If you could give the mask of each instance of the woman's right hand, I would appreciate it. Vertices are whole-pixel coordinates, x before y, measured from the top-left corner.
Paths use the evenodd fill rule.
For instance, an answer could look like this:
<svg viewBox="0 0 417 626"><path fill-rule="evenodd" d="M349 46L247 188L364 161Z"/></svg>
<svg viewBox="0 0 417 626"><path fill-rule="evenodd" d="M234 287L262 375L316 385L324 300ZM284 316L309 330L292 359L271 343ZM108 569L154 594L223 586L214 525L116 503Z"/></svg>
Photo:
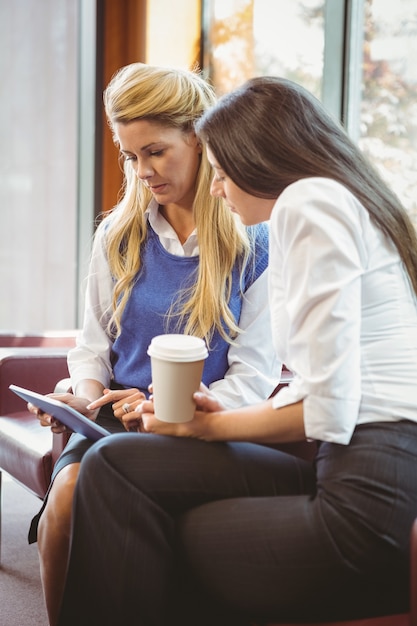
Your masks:
<svg viewBox="0 0 417 626"><path fill-rule="evenodd" d="M53 399L58 400L70 406L91 420L95 420L98 410L90 409L88 407L90 401L86 398L82 398L71 393L51 393L46 395ZM45 427L49 426L54 433L59 433L68 432L68 428L58 420L49 414L44 412L33 404L28 402L27 409L38 417L41 426Z"/></svg>

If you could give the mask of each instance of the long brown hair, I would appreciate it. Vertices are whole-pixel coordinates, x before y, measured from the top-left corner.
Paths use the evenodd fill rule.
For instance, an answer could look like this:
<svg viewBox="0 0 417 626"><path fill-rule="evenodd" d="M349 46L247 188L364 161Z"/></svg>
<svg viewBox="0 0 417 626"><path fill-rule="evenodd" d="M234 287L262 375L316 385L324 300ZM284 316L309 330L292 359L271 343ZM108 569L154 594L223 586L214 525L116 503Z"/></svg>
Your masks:
<svg viewBox="0 0 417 626"><path fill-rule="evenodd" d="M367 210L373 223L392 240L408 272L414 290L417 295L417 238L415 229L406 211L400 202L365 156L349 137L340 124L329 115L319 101L309 92L299 85L289 80L277 77L256 77L248 81L238 89L222 97L214 108L206 112L196 125L197 131L210 148L224 172L243 190L257 197L277 198L288 185L302 178L315 177L329 177L342 184L354 194Z"/></svg>

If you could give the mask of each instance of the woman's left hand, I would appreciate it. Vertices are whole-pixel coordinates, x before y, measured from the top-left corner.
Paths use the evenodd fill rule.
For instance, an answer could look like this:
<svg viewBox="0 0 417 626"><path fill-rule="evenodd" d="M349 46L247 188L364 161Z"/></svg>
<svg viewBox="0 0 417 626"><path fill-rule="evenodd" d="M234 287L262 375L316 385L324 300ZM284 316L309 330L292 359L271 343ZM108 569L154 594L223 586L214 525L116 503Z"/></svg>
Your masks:
<svg viewBox="0 0 417 626"><path fill-rule="evenodd" d="M112 409L115 417L121 421L125 426L127 430L137 430L137 428L129 428L134 426L134 419L126 420L126 417L134 412L135 407L146 398L144 393L135 388L130 389L114 390L104 389L102 397L91 403L88 407L90 409L96 409L101 407L108 403L112 403Z"/></svg>
<svg viewBox="0 0 417 626"><path fill-rule="evenodd" d="M222 405L204 385L201 385L200 390L192 395L196 404L196 409L193 420L187 422L175 423L158 420L154 412L154 405L152 395L149 399L142 402L136 407L134 414L127 416L124 420L139 418L141 423L139 428L140 432L144 432L185 437L204 438L204 424L206 420L210 418L211 413L224 410Z"/></svg>

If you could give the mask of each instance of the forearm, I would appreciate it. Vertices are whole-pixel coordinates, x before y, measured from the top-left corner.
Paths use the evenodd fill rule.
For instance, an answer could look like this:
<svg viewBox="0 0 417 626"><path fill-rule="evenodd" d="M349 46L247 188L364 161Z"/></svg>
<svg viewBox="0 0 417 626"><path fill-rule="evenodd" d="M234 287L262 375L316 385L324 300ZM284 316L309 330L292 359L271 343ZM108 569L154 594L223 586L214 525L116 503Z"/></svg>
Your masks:
<svg viewBox="0 0 417 626"><path fill-rule="evenodd" d="M92 379L84 379L79 381L76 387L73 391L76 396L84 398L91 402L99 398L103 395L103 391L104 387L99 381Z"/></svg>
<svg viewBox="0 0 417 626"><path fill-rule="evenodd" d="M283 407L279 409L273 409L270 399L257 405L211 413L206 413L200 425L201 429L200 438L210 441L244 441L260 443L282 443L301 440L305 439L303 416L303 403L301 402Z"/></svg>
<svg viewBox="0 0 417 626"><path fill-rule="evenodd" d="M186 422L166 422L158 420L153 411L153 402L149 400L143 402L138 405L132 415L139 416L142 422L143 431L165 435L194 438L209 441L242 441L266 444L286 443L306 440L306 436L304 427L303 406L303 400L277 409L273 408L271 399L255 405L247 406L236 409L223 409L212 395L201 391L194 394L197 407L193 420Z"/></svg>

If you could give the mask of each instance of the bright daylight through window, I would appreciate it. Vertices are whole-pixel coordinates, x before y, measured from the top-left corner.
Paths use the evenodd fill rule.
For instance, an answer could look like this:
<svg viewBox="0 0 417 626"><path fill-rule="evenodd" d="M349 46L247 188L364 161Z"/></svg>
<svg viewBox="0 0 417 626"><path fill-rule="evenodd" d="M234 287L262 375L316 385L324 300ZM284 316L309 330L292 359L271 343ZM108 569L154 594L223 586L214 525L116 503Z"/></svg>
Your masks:
<svg viewBox="0 0 417 626"><path fill-rule="evenodd" d="M413 0L358 0L353 4L360 13L361 30L345 44L359 47L348 56L357 60L360 65L355 72L357 83L354 90L356 101L345 101L345 108L356 108L355 127L349 127L349 132L371 158L402 201L417 227L417 63L417 2ZM206 3L207 46L208 56L206 64L219 94L227 92L251 76L270 74L285 76L302 84L320 98L325 80L332 82L334 77L325 76L324 57L327 9L325 0L212 0ZM347 109L343 116L350 115Z"/></svg>

